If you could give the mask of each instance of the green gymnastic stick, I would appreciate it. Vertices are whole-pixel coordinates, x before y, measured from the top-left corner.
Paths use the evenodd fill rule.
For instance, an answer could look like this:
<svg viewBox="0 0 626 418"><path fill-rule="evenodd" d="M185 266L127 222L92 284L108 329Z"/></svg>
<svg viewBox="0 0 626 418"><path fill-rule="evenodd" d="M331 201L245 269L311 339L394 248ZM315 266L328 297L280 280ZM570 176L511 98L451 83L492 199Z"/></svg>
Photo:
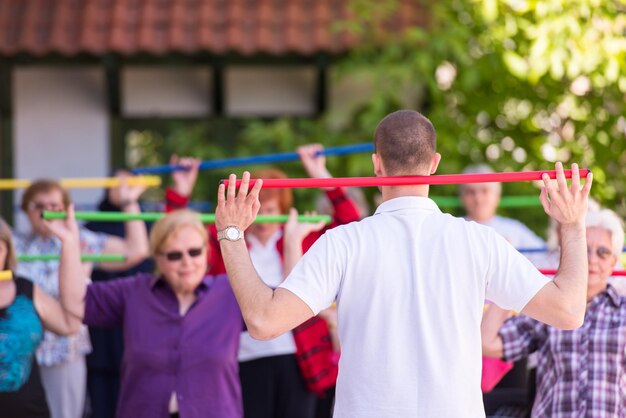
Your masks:
<svg viewBox="0 0 626 418"><path fill-rule="evenodd" d="M122 262L126 260L126 256L119 254L82 254L81 257L81 261L88 262ZM56 254L26 254L22 255L18 255L17 258L19 262L52 261L59 260L60 255Z"/></svg>
<svg viewBox="0 0 626 418"><path fill-rule="evenodd" d="M163 218L167 214L158 212L148 213L102 212L95 212L79 211L74 213L77 220L88 221L113 222L124 222L132 220L138 220L151 222ZM257 215L254 223L286 223L288 220L288 215ZM314 223L322 221L330 223L332 218L328 215L298 215L298 222L309 222ZM66 219L66 212L43 211L42 218L47 220L62 219ZM201 222L209 224L215 223L215 214L199 214Z"/></svg>
<svg viewBox="0 0 626 418"><path fill-rule="evenodd" d="M501 198L499 207L504 208L536 207L541 205L538 195L529 195L525 196L505 196ZM461 200L455 196L430 196L440 207L453 208L457 208L462 206Z"/></svg>

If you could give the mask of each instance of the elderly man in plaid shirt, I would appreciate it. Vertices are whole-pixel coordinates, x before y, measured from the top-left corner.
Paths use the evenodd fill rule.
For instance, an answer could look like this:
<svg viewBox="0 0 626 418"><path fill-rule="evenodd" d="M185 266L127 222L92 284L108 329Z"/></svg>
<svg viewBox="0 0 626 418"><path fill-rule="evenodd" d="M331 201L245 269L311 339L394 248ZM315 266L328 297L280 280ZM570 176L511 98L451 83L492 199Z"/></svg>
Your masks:
<svg viewBox="0 0 626 418"><path fill-rule="evenodd" d="M626 297L620 296L614 287L607 281L622 251L624 240L624 231L620 220L614 212L605 209L597 212L590 212L586 218L588 258L588 270L587 309L583 325L578 329L570 331L556 329L524 315L516 316L506 320L510 313L492 305L484 316L482 326L483 352L485 356L502 358L506 360L515 361L534 352L538 353L537 384L537 395L532 411L532 417L573 418L590 417L626 417Z"/></svg>

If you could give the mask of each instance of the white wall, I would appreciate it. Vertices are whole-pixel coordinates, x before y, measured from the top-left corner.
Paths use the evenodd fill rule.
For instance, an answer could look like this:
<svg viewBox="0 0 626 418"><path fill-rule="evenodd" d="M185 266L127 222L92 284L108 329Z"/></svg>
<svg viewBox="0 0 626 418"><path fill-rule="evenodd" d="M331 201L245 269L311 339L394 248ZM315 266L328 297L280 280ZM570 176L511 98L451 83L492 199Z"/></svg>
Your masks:
<svg viewBox="0 0 626 418"><path fill-rule="evenodd" d="M135 117L173 117L177 116L190 117L203 117L209 115L211 111L211 71L209 67L162 67L128 66L121 71L122 89L122 111L124 116Z"/></svg>
<svg viewBox="0 0 626 418"><path fill-rule="evenodd" d="M297 66L279 67L247 66L233 66L225 68L225 113L229 116L252 116L313 115L316 109L315 96L316 90L317 70L313 67L301 67Z"/></svg>
<svg viewBox="0 0 626 418"><path fill-rule="evenodd" d="M61 67L24 66L16 68L13 74L14 126L13 132L14 156L14 178L33 179L43 177L63 178L68 177L105 177L109 175L109 131L104 72L96 67ZM71 195L76 202L95 202L101 199L103 192L97 189L74 189ZM17 229L23 228L27 225L23 214L16 217ZM16 192L15 202L20 202L21 192Z"/></svg>

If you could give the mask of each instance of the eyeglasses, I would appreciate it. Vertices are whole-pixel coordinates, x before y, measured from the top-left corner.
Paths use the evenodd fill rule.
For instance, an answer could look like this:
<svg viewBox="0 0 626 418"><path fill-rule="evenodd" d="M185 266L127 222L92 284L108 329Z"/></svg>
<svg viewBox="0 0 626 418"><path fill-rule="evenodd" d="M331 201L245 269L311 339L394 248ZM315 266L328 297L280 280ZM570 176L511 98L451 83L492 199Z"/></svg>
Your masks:
<svg viewBox="0 0 626 418"><path fill-rule="evenodd" d="M612 252L609 248L602 246L600 246L595 249L595 253L599 259L604 260L608 259L612 254ZM589 257L593 252L592 248L588 247L587 248L587 253Z"/></svg>
<svg viewBox="0 0 626 418"><path fill-rule="evenodd" d="M184 252L180 251L172 251L168 252L163 252L158 255L165 256L166 259L171 262L175 261L179 261L183 259ZM191 258L195 258L201 255L204 251L204 247L199 247L197 248L191 248L186 250L186 252Z"/></svg>
<svg viewBox="0 0 626 418"><path fill-rule="evenodd" d="M65 208L63 204L53 203L31 202L30 202L28 206L29 210L40 212L46 211L61 211L65 210Z"/></svg>

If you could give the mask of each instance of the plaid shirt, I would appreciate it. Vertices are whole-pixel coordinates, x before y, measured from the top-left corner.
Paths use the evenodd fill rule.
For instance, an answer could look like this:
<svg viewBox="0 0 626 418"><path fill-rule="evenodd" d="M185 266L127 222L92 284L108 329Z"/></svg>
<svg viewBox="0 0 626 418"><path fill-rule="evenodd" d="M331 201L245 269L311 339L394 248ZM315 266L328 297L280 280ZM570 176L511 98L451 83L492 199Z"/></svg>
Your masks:
<svg viewBox="0 0 626 418"><path fill-rule="evenodd" d="M571 418L594 417L626 417L626 297L620 296L610 284L606 290L595 297L588 305L583 325L577 330L569 331L559 330L525 316L521 315L511 318L504 323L499 332L504 344L504 359L515 361L534 352L538 352L539 362L537 369L537 395L532 412L533 417Z"/></svg>
<svg viewBox="0 0 626 418"><path fill-rule="evenodd" d="M44 337L36 353L38 364L45 366L54 366L74 359L82 355L86 355L92 351L87 328L83 325L78 334L70 336L59 336L49 331L44 331ZM17 274L32 281L48 294L58 299L59 295L58 270L59 261L39 261L35 262L24 262L18 263ZM34 255L39 254L60 254L61 248L61 241L53 237L44 239L32 233L24 234L14 233L15 248L18 254ZM105 245L107 237L105 234L95 233L84 228L80 228L80 237L84 252L91 253L101 253Z"/></svg>

